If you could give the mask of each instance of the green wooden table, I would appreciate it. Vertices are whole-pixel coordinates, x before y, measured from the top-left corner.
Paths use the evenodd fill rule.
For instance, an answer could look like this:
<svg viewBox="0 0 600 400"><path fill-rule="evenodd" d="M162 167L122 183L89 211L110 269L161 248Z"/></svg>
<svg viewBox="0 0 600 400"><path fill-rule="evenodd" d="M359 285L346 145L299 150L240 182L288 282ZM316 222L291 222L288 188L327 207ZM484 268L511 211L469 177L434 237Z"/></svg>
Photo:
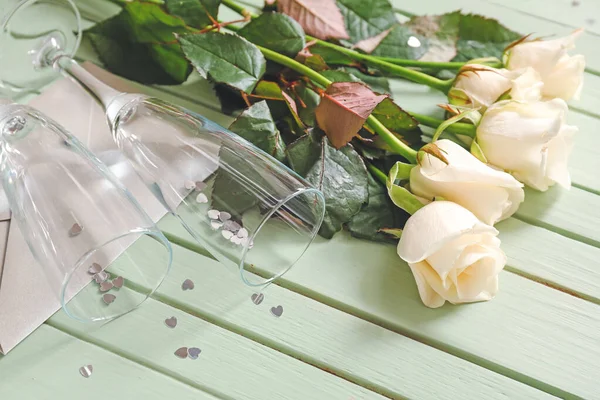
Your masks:
<svg viewBox="0 0 600 400"><path fill-rule="evenodd" d="M578 51L586 55L588 66L582 99L572 104L569 120L580 127L571 161L574 186L569 192L556 187L543 194L527 190L526 201L515 217L499 224L503 247L509 259L497 298L487 303L429 309L421 304L410 270L396 255L395 247L356 240L343 233L328 241L319 238L298 265L265 293L265 301L256 307L249 299L251 292L215 261L205 256L175 220L166 216L159 225L174 240L174 268L156 295L137 311L99 328L73 322L61 310L8 355L0 359L0 400L53 399L194 399L261 400L406 399L533 399L550 397L600 399L600 133L600 20L600 1L543 0L436 0L394 1L398 7L417 14L446 12L457 8L493 17L515 30L539 35L564 34L581 25L587 29L578 42ZM177 87L150 87L149 92L199 112L226 126L232 119L219 113L218 103L205 81ZM396 100L415 111L440 115L433 105L445 100L439 95L417 85L395 80L393 87ZM87 25L115 13L114 5L102 0L79 0ZM180 360L172 354L180 346L197 346L203 350L198 360ZM152 263L155 249L136 246L140 256ZM77 369L91 363L95 371L88 380L81 377ZM188 277L196 283L194 291L181 291L181 282ZM174 315L180 320L176 329L165 328L164 319ZM282 318L274 318L268 310L277 304L285 307ZM85 44L79 52L80 59L96 59Z"/></svg>

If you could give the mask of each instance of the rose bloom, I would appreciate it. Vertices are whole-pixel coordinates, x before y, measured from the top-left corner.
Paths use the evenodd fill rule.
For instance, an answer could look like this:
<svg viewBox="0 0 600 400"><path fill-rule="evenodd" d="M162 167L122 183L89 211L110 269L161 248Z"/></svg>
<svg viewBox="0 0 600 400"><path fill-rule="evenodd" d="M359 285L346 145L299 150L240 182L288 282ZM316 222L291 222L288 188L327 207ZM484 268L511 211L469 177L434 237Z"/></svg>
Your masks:
<svg viewBox="0 0 600 400"><path fill-rule="evenodd" d="M429 155L424 156L419 164L411 170L410 181L410 188L413 194L431 200L438 197L457 203L472 212L475 216L488 225L493 225L497 222L507 218L514 214L524 199L523 185L509 174L492 168L482 162L459 145L447 139L443 139L435 142L447 160L448 164L433 156Z"/></svg>
<svg viewBox="0 0 600 400"><path fill-rule="evenodd" d="M494 103L503 95L509 95L511 99L523 101L535 101L541 98L542 83L540 75L533 68L527 68L517 71L512 71L505 69L498 69L484 65L468 64L461 68L448 95L451 104L469 106L479 108L483 111Z"/></svg>
<svg viewBox="0 0 600 400"><path fill-rule="evenodd" d="M577 127L566 124L565 118L568 107L565 101L557 98L549 101L529 103L522 103L514 101L502 101L494 104L485 112L477 128L477 141L490 164L499 167L512 174L516 179L537 190L544 191L556 183L568 189L571 183L567 164L573 145L573 136L578 131Z"/></svg>
<svg viewBox="0 0 600 400"><path fill-rule="evenodd" d="M517 70L530 67L538 72L543 82L542 95L546 98L560 98L566 101L572 98L578 99L583 85L583 77L585 66L585 59L583 55L568 56L567 52L575 47L575 40L584 31L580 29L565 37L552 40L546 40L526 41L509 48L504 55L504 63L509 70Z"/></svg>
<svg viewBox="0 0 600 400"><path fill-rule="evenodd" d="M435 308L442 306L446 301L455 304L491 300L498 291L498 275L506 263L506 257L500 248L500 241L497 237L498 231L494 228L481 222L468 210L455 203L447 201L435 201L420 209L410 217L405 226L397 250L399 256L408 263L414 276L422 302L428 307Z"/></svg>

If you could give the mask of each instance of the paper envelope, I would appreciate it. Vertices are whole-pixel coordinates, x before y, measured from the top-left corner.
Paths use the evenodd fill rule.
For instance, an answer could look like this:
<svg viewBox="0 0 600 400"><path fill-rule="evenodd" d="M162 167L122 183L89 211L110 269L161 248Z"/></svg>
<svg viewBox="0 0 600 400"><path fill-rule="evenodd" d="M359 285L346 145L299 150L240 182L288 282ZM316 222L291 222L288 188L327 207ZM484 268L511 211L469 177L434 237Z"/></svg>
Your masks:
<svg viewBox="0 0 600 400"><path fill-rule="evenodd" d="M7 200L0 188L0 260L4 257L4 263L0 267L0 353L6 354L60 308L60 303L56 294L48 285L40 265L34 259L16 223L10 224ZM113 141L102 109L89 94L69 79L64 78L55 82L29 104L64 126L68 131L79 139L101 159L122 157ZM166 212L165 208L160 204L132 170L119 177L154 221L158 221ZM87 62L84 66L99 78L118 90L130 92L140 92L137 88L123 80Z"/></svg>

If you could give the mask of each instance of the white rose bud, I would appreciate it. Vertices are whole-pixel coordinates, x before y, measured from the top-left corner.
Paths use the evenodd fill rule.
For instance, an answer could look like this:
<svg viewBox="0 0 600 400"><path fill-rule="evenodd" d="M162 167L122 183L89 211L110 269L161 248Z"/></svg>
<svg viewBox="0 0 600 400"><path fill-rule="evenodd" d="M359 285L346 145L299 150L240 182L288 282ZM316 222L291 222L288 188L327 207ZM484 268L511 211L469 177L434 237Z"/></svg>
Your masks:
<svg viewBox="0 0 600 400"><path fill-rule="evenodd" d="M454 202L469 210L479 219L489 225L493 225L497 222L507 218L514 214L524 199L523 185L509 174L492 168L485 164L459 145L449 140L444 139L434 142L449 163L447 164L434 156L426 155L420 160L420 164L413 168L410 175L410 188L412 193L418 196L432 200L437 197Z"/></svg>
<svg viewBox="0 0 600 400"><path fill-rule="evenodd" d="M578 129L565 123L565 117L568 107L564 100L557 98L546 102L523 103L512 101L499 102L490 107L483 116L477 128L477 141L490 164L499 167L512 174L516 179L537 190L544 191L555 183L569 189L571 183L567 165L572 148L573 137Z"/></svg>
<svg viewBox="0 0 600 400"><path fill-rule="evenodd" d="M448 95L451 104L462 105L467 105L484 110L506 93L513 99L523 101L535 101L540 99L542 86L541 78L535 70L528 68L517 71L510 71L506 69L498 69L484 65L472 64L467 64L460 70Z"/></svg>
<svg viewBox="0 0 600 400"><path fill-rule="evenodd" d="M422 302L428 307L435 308L442 306L446 300L454 304L489 300L493 298L498 289L498 275L506 263L506 256L500 248L500 241L497 237L498 231L494 228L481 222L468 210L455 203L446 201L435 201L418 210L406 223L397 250L399 256L408 263L414 276Z"/></svg>
<svg viewBox="0 0 600 400"><path fill-rule="evenodd" d="M524 68L531 67L539 73L544 85L542 89L542 95L546 98L560 98L564 100L578 99L583 85L583 77L585 66L585 59L583 55L568 56L567 52L575 47L575 40L584 31L578 30L566 37L547 41L539 40L522 42L508 49L505 55L505 64L509 70L518 70Z"/></svg>

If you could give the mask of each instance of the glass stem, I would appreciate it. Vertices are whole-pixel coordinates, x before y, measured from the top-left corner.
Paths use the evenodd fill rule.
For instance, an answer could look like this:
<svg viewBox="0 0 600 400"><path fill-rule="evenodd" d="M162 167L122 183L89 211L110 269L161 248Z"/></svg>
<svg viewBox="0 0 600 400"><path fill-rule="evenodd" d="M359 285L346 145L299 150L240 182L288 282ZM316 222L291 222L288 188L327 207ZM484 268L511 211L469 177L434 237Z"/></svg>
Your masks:
<svg viewBox="0 0 600 400"><path fill-rule="evenodd" d="M70 57L66 56L59 56L52 64L54 68L58 69L64 75L74 80L94 98L106 110L111 101L121 94L121 93L101 81Z"/></svg>

